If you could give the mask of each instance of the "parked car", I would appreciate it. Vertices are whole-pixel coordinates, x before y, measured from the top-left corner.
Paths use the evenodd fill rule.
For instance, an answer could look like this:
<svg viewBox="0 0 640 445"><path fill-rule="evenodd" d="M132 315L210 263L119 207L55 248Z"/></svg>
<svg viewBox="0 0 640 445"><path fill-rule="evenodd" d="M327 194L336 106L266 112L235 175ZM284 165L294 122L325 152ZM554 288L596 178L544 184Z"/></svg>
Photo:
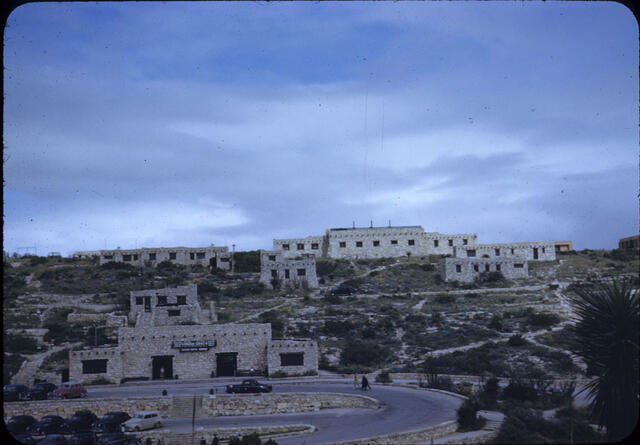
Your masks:
<svg viewBox="0 0 640 445"><path fill-rule="evenodd" d="M98 441L98 438L96 434L92 432L83 432L74 434L68 438L68 445L97 445Z"/></svg>
<svg viewBox="0 0 640 445"><path fill-rule="evenodd" d="M119 411L105 413L103 417L97 420L92 426L95 432L114 432L121 431L121 424L131 418L131 416L125 412Z"/></svg>
<svg viewBox="0 0 640 445"><path fill-rule="evenodd" d="M40 421L36 422L31 428L30 432L35 435L45 435L66 434L70 433L69 427L66 423L65 419L59 416L55 415L48 415L43 417Z"/></svg>
<svg viewBox="0 0 640 445"><path fill-rule="evenodd" d="M134 414L133 417L126 421L122 425L122 431L138 431L155 428L162 426L161 418L158 411L139 411Z"/></svg>
<svg viewBox="0 0 640 445"><path fill-rule="evenodd" d="M21 434L28 433L32 427L37 421L33 416L27 415L19 415L11 417L6 423L6 426L8 431L13 434Z"/></svg>
<svg viewBox="0 0 640 445"><path fill-rule="evenodd" d="M74 433L91 432L92 426L99 418L92 412L88 410L80 410L75 412L73 416L66 421L70 431Z"/></svg>
<svg viewBox="0 0 640 445"><path fill-rule="evenodd" d="M339 286L331 290L331 294L332 296L343 295L352 295L358 293L357 289L351 286L345 285L339 285Z"/></svg>
<svg viewBox="0 0 640 445"><path fill-rule="evenodd" d="M63 383L56 389L49 393L49 398L53 398L57 399L64 398L74 398L87 397L87 391L84 386L77 382L70 381Z"/></svg>
<svg viewBox="0 0 640 445"><path fill-rule="evenodd" d="M17 434L13 435L14 439L16 439L20 444L25 445L35 445L37 441L33 438L31 434L27 433L19 433L21 434Z"/></svg>
<svg viewBox="0 0 640 445"><path fill-rule="evenodd" d="M97 445L141 445L141 440L133 435L127 435L120 431L120 432L105 433L99 436L97 443Z"/></svg>
<svg viewBox="0 0 640 445"><path fill-rule="evenodd" d="M3 386L3 390L4 402L12 402L16 401L23 400L25 396L29 389L27 386L20 384L8 384Z"/></svg>
<svg viewBox="0 0 640 445"><path fill-rule="evenodd" d="M46 400L50 392L54 391L57 387L55 384L47 382L38 382L33 385L27 392L25 396L25 400Z"/></svg>
<svg viewBox="0 0 640 445"><path fill-rule="evenodd" d="M61 434L49 434L43 439L37 442L36 441L36 445L69 445L65 436Z"/></svg>
<svg viewBox="0 0 640 445"><path fill-rule="evenodd" d="M263 392L267 393L272 391L272 386L270 385L260 383L254 379L244 379L241 384L233 384L227 385L226 390L227 393L259 393Z"/></svg>

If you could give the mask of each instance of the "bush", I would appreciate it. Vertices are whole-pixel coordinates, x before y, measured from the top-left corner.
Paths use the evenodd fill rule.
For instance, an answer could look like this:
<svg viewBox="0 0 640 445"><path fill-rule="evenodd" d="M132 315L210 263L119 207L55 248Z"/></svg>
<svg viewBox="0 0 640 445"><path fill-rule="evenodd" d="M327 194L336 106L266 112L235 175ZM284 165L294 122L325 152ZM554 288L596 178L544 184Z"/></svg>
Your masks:
<svg viewBox="0 0 640 445"><path fill-rule="evenodd" d="M498 398L500 389L499 384L499 380L495 377L492 376L485 382L479 395L479 401L483 409L496 409L498 405Z"/></svg>
<svg viewBox="0 0 640 445"><path fill-rule="evenodd" d="M349 337L346 341L342 350L341 359L341 364L345 366L359 365L360 366L378 366L392 361L395 357L390 347L386 345L382 345L375 339L362 340L354 337Z"/></svg>
<svg viewBox="0 0 640 445"><path fill-rule="evenodd" d="M9 334L5 332L3 340L5 352L26 354L30 354L38 352L37 345L38 347L37 341L33 338L18 334Z"/></svg>
<svg viewBox="0 0 640 445"><path fill-rule="evenodd" d="M520 402L530 401L531 402L535 402L538 398L538 393L534 386L531 382L527 382L518 378L512 378L510 381L508 386L501 392L504 399L509 399L516 400Z"/></svg>
<svg viewBox="0 0 640 445"><path fill-rule="evenodd" d="M476 430L484 426L484 418L476 416L479 408L479 404L476 398L470 397L464 401L460 407L456 411L458 426L458 431L469 431Z"/></svg>
<svg viewBox="0 0 640 445"><path fill-rule="evenodd" d="M558 323L562 320L558 315L551 313L539 313L533 312L528 315L528 323L536 327L548 327L554 325Z"/></svg>
<svg viewBox="0 0 640 445"><path fill-rule="evenodd" d="M488 272L481 272L477 278L478 283L494 283L498 282L505 281L505 278L502 272L496 271L492 271Z"/></svg>
<svg viewBox="0 0 640 445"><path fill-rule="evenodd" d="M510 337L507 342L508 345L514 347L519 347L528 344L528 341L519 334L515 334L511 336Z"/></svg>
<svg viewBox="0 0 640 445"><path fill-rule="evenodd" d="M435 303L442 304L450 304L454 303L455 300L453 296L449 295L439 295L441 296L436 296L435 300L434 298Z"/></svg>
<svg viewBox="0 0 640 445"><path fill-rule="evenodd" d="M375 382L380 383L392 383L392 380L388 371L384 371L376 375Z"/></svg>
<svg viewBox="0 0 640 445"><path fill-rule="evenodd" d="M260 250L254 250L252 251L242 251L233 253L234 268L235 272L244 273L250 273L248 272L256 273L260 272Z"/></svg>
<svg viewBox="0 0 640 445"><path fill-rule="evenodd" d="M281 378L288 377L289 375L287 372L280 370L269 374L269 377L274 378Z"/></svg>
<svg viewBox="0 0 640 445"><path fill-rule="evenodd" d="M18 354L9 354L5 353L3 357L3 384L9 384L11 377L17 373L25 359L24 357Z"/></svg>

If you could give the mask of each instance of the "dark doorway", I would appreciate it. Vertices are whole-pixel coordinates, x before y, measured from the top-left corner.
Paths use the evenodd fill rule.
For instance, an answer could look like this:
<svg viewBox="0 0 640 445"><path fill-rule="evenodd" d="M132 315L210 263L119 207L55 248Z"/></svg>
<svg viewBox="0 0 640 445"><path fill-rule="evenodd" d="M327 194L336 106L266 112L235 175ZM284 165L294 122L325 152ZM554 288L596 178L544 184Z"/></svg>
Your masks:
<svg viewBox="0 0 640 445"><path fill-rule="evenodd" d="M69 381L69 370L68 368L64 368L63 370L62 368L60 372L61 376L61 382L65 382Z"/></svg>
<svg viewBox="0 0 640 445"><path fill-rule="evenodd" d="M537 260L538 258L538 248L533 248L533 258Z"/></svg>
<svg viewBox="0 0 640 445"><path fill-rule="evenodd" d="M152 379L173 379L173 356L152 356Z"/></svg>
<svg viewBox="0 0 640 445"><path fill-rule="evenodd" d="M237 353L233 352L234 353L220 353L216 354L216 376L236 376L237 372Z"/></svg>
<svg viewBox="0 0 640 445"><path fill-rule="evenodd" d="M151 297L149 296L145 296L144 299L144 308L145 312L151 312Z"/></svg>
<svg viewBox="0 0 640 445"><path fill-rule="evenodd" d="M212 270L215 270L217 267L217 257L213 257L209 259L209 264Z"/></svg>

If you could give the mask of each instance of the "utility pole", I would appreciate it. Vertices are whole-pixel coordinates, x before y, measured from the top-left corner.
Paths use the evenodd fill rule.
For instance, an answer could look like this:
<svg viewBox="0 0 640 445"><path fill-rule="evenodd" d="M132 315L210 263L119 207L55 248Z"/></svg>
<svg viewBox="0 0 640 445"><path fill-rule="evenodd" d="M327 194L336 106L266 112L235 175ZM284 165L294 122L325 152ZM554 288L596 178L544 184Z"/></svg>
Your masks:
<svg viewBox="0 0 640 445"><path fill-rule="evenodd" d="M232 244L232 258L231 260L232 274L235 273L235 244Z"/></svg>

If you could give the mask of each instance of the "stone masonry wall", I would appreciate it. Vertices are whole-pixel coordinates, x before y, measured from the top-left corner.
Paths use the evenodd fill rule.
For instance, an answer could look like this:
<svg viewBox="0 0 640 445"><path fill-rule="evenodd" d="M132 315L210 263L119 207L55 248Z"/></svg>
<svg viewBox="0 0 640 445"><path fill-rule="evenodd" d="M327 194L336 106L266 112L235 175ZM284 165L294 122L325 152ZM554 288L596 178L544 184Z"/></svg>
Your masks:
<svg viewBox="0 0 640 445"><path fill-rule="evenodd" d="M277 278L281 287L293 286L296 287L304 286L305 281L308 288L318 288L318 283L315 256L307 254L304 255L302 259L286 259L281 251L262 251L260 256L261 260L261 269L260 282L264 283L267 287L272 287L272 279Z"/></svg>
<svg viewBox="0 0 640 445"><path fill-rule="evenodd" d="M303 238L279 239L273 239L273 250L282 252L284 258L294 258L306 254L317 256L324 256L323 247L325 252L326 250L325 242L326 243L325 237L321 236L310 236Z"/></svg>
<svg viewBox="0 0 640 445"><path fill-rule="evenodd" d="M280 371L285 372L289 375L294 375L308 373L318 373L318 347L317 342L309 339L304 339L296 340L287 339L283 340L271 340L268 352L268 365L269 375L272 375L276 372ZM281 354L287 354L290 353L303 353L303 361L302 365L288 366L282 364Z"/></svg>
<svg viewBox="0 0 640 445"><path fill-rule="evenodd" d="M447 257L440 260L440 272L441 278L445 281L473 282L482 272L501 272L507 279L523 278L528 276L528 262L523 258L505 258L501 257L491 258L455 258Z"/></svg>
<svg viewBox="0 0 640 445"><path fill-rule="evenodd" d="M513 257L524 258L530 261L552 261L556 259L555 242L522 242L520 243L477 244L476 249L476 257L482 257L486 255L491 258L504 257Z"/></svg>
<svg viewBox="0 0 640 445"><path fill-rule="evenodd" d="M77 381L85 384L89 384L96 380L106 379L112 383L119 383L122 373L122 355L119 347L99 347L97 348L90 348L78 351L70 351L69 356L69 370L70 380ZM107 360L106 372L85 374L83 372L83 361L89 361L92 360Z"/></svg>
<svg viewBox="0 0 640 445"><path fill-rule="evenodd" d="M126 326L127 322L127 316L121 316L105 313L92 314L88 313L69 313L67 316L67 322L72 323L102 324L104 324L108 327L115 327Z"/></svg>
<svg viewBox="0 0 640 445"><path fill-rule="evenodd" d="M186 322L191 322L196 323L200 322L201 313L197 295L197 284L184 285L176 288L152 289L150 290L130 291L130 307L129 320L135 321L137 326L151 326L174 325ZM178 305L178 296L184 297L185 303ZM146 305L146 298L150 302L149 306ZM163 302L159 301L164 298Z"/></svg>
<svg viewBox="0 0 640 445"><path fill-rule="evenodd" d="M170 261L177 264L188 265L192 265L199 264L205 266L209 266L212 259L216 259L216 266L221 269L230 270L230 262L219 261L220 258L228 258L228 248L224 246L218 247L210 246L208 247L168 247L129 249L99 250L100 265L110 262L122 262L137 266L142 266L147 262L152 265L165 261Z"/></svg>
<svg viewBox="0 0 640 445"><path fill-rule="evenodd" d="M427 251L423 241L424 229L420 226L408 226L404 227L383 227L361 228L327 229L328 244L328 256L332 258L367 258L398 257L410 255L424 255Z"/></svg>

